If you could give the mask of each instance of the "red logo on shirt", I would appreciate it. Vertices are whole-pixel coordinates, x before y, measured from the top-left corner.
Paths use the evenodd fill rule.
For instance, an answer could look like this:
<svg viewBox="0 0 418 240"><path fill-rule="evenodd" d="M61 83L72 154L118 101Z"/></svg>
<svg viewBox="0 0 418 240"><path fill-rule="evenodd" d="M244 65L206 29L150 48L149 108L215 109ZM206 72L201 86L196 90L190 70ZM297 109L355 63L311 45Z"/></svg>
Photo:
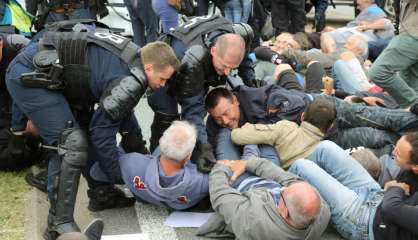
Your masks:
<svg viewBox="0 0 418 240"><path fill-rule="evenodd" d="M188 202L188 198L185 196L181 196L177 198L178 201L183 204L187 204Z"/></svg>
<svg viewBox="0 0 418 240"><path fill-rule="evenodd" d="M146 186L144 182L142 182L140 177L139 176L135 176L133 179L133 183L135 188L139 190L145 190L146 188Z"/></svg>

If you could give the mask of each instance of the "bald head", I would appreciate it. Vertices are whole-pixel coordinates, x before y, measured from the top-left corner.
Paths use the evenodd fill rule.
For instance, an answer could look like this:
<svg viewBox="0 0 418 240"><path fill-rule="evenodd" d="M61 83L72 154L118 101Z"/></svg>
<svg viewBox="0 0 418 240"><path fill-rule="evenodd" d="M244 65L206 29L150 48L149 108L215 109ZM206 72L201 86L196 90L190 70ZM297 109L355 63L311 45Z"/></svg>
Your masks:
<svg viewBox="0 0 418 240"><path fill-rule="evenodd" d="M222 34L217 40L215 44L211 49L210 52L212 56L212 60L213 66L218 75L222 76L229 75L231 71L239 66L244 57L245 53L245 44L244 40L240 35L234 34Z"/></svg>
<svg viewBox="0 0 418 240"><path fill-rule="evenodd" d="M301 182L294 183L287 187L283 196L286 202L286 206L288 209L290 217L294 226L295 227L301 229L306 228L316 217L320 211L320 198L318 193L312 186L305 182Z"/></svg>
<svg viewBox="0 0 418 240"><path fill-rule="evenodd" d="M221 36L220 36L216 42L214 47L217 47L219 52L218 52L220 57L223 58L226 56L230 57L237 60L241 62L243 57L245 53L245 42L243 38L239 35L237 34L225 34Z"/></svg>

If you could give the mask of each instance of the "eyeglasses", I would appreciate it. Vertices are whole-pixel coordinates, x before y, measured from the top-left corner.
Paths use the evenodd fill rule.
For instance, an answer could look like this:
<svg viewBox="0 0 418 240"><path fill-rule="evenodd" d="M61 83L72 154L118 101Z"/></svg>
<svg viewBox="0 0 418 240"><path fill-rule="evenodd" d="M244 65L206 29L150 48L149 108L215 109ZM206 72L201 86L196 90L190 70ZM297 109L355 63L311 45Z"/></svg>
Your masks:
<svg viewBox="0 0 418 240"><path fill-rule="evenodd" d="M292 216L290 211L288 207L287 206L286 201L284 195L285 191L287 188L288 187L283 187L281 192L280 194L280 198L282 199L284 207L288 210L288 215L291 220L292 218ZM316 219L317 218L314 218L310 220L307 226L307 227L314 223Z"/></svg>

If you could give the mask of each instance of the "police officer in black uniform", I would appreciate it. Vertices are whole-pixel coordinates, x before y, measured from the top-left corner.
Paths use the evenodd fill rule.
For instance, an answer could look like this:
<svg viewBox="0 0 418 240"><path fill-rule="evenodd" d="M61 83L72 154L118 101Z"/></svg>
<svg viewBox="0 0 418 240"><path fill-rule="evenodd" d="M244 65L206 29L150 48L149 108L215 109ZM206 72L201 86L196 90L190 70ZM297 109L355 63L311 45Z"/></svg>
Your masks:
<svg viewBox="0 0 418 240"><path fill-rule="evenodd" d="M39 142L37 138L29 134L13 135L9 129L11 120L11 106L12 102L8 93L4 79L7 67L20 50L24 48L28 44L30 40L19 34L15 34L15 30L13 26L2 26L0 29L0 74L1 78L0 87L0 170L10 170L14 171L23 169L39 161L41 156L41 152L39 146Z"/></svg>
<svg viewBox="0 0 418 240"><path fill-rule="evenodd" d="M148 98L148 102L155 114L152 126L151 151L158 145L158 141L164 131L170 125L172 121L179 118L177 104L182 105L182 118L195 124L199 132L197 148L195 149L193 161L197 161L200 170L207 171L211 170L205 164L214 161L213 150L207 140L206 130L203 122L206 112L203 99L209 87L225 84L227 80L232 78L231 71L237 67L239 76L246 85L252 85L255 77L251 62L247 56L246 47L250 45L253 37L253 32L250 26L243 23L233 24L223 17L219 16L199 16L191 19L161 38L162 40L170 44L181 62L181 66L177 75L167 86L152 93Z"/></svg>
<svg viewBox="0 0 418 240"><path fill-rule="evenodd" d="M54 239L63 233L80 231L74 220L73 215L81 170L88 181L89 210L94 211L115 207L125 207L134 203L134 199L126 199L121 191L109 184L93 181L89 176L89 166L98 161L101 169L115 185L123 182L118 161L118 150L116 144L116 132L123 133L122 147L128 152L145 152L144 142L137 122L133 113L133 109L147 88L157 89L163 86L176 70L179 63L172 49L164 42L151 43L140 49L128 39L110 33L105 29L94 29L94 25L76 24L71 21L55 23L48 27L39 40L28 45L11 63L6 78L7 87L14 101L12 120L12 130L15 134L24 130L24 121L18 117L25 115L33 122L49 151L48 182L48 195L50 202L50 209L48 219L48 227L45 233L46 239Z"/></svg>

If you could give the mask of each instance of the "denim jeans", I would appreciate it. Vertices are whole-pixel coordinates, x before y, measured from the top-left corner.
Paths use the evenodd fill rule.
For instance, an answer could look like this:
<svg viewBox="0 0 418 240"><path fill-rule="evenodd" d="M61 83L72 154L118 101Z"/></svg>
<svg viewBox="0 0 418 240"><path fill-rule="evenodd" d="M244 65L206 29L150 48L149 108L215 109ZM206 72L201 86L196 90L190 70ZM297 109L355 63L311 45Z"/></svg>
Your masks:
<svg viewBox="0 0 418 240"><path fill-rule="evenodd" d="M145 46L147 43L154 42L158 37L158 20L156 15L152 9L151 0L124 0L129 13L132 25L134 43L141 47Z"/></svg>
<svg viewBox="0 0 418 240"><path fill-rule="evenodd" d="M337 132L335 134L331 134L330 139L342 147L347 148L359 146L363 146L373 148L379 148L389 144L393 143L405 132L418 130L418 119L416 115L401 109L391 109L379 107L370 107L363 104L351 104L341 100L337 99L335 101L337 114L336 121L338 128Z"/></svg>
<svg viewBox="0 0 418 240"><path fill-rule="evenodd" d="M172 7L168 5L168 1L166 0L152 0L152 7L154 11L160 20L161 21L163 33L169 32L168 31L172 28L176 28L178 25L178 14L176 10Z"/></svg>
<svg viewBox="0 0 418 240"><path fill-rule="evenodd" d="M337 60L334 64L332 68L332 76L335 81L335 88L338 90L342 90L349 93L354 93L358 91L362 91L365 89L362 89L359 83L360 82L357 78L356 80L351 73L351 69L346 65L344 61L341 60Z"/></svg>
<svg viewBox="0 0 418 240"><path fill-rule="evenodd" d="M215 156L217 160L221 160L225 159L232 160L236 160L241 159L242 153L242 148L241 148L233 143L231 137L231 130L227 128L224 128L219 131L216 141L216 147L215 145L216 154ZM280 167L280 161L276 151L273 146L263 144L258 146L259 147L260 155L259 157L268 159Z"/></svg>
<svg viewBox="0 0 418 240"><path fill-rule="evenodd" d="M53 22L66 20L79 19L96 19L96 17L92 15L91 14L89 9L87 8L83 8L81 9L77 9L70 12L65 13L61 13L49 12L47 19L47 22Z"/></svg>
<svg viewBox="0 0 418 240"><path fill-rule="evenodd" d="M252 6L251 0L227 0L224 5L224 9L225 17L230 21L234 23L241 23L239 22L247 23L251 12L251 4Z"/></svg>
<svg viewBox="0 0 418 240"><path fill-rule="evenodd" d="M292 164L289 171L303 178L315 187L330 207L332 220L335 225L338 232L346 239L359 240L373 239L373 230L372 225L377 207L383 201L383 191L363 167L341 148L333 142L327 141L323 141L317 147L310 157L311 161L303 159L299 159Z"/></svg>
<svg viewBox="0 0 418 240"><path fill-rule="evenodd" d="M417 101L418 97L417 93L418 89L418 40L405 33L401 33L400 35L394 37L386 48L376 60L369 71L371 80L386 91L404 108L413 104Z"/></svg>

